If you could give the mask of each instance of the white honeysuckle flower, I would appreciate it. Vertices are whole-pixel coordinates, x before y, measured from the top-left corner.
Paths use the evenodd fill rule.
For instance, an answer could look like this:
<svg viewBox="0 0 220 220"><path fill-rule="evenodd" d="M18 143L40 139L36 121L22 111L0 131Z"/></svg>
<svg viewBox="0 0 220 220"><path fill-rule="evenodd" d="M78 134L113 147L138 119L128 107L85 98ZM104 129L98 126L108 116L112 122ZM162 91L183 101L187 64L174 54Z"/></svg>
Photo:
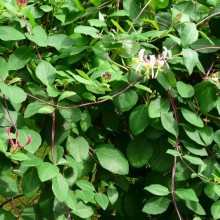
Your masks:
<svg viewBox="0 0 220 220"><path fill-rule="evenodd" d="M145 62L146 61L146 57L144 53L145 49L141 49L139 52L139 59L141 62Z"/></svg>
<svg viewBox="0 0 220 220"><path fill-rule="evenodd" d="M99 20L101 21L105 21L104 17L100 11L99 12Z"/></svg>

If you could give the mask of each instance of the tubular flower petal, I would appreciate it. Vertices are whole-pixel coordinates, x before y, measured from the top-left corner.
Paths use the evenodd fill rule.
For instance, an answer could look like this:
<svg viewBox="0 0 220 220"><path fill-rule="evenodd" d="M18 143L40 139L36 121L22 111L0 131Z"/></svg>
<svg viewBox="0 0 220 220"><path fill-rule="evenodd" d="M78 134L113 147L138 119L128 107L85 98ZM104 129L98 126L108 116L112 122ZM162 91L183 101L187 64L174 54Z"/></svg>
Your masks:
<svg viewBox="0 0 220 220"><path fill-rule="evenodd" d="M9 143L11 147L12 147L14 152L16 152L20 150L31 143L32 139L32 138L29 134L28 137L27 141L22 147L19 140L18 139L19 136L17 131L16 130L15 137L15 144L12 138L11 137L11 127L8 127L7 129L7 133L9 137Z"/></svg>
<svg viewBox="0 0 220 220"><path fill-rule="evenodd" d="M166 64L167 68L169 68L169 66L166 60L168 57L168 51L166 47L162 47L164 51L156 57L153 53L153 55L149 55L149 60L148 58L144 53L144 49L141 49L138 54L138 58L133 58L136 68L135 69L136 72L140 72L141 70L145 70L145 74L149 75L150 70L151 72L151 78L156 78L160 69ZM157 70L156 74L154 74L154 69L158 69Z"/></svg>

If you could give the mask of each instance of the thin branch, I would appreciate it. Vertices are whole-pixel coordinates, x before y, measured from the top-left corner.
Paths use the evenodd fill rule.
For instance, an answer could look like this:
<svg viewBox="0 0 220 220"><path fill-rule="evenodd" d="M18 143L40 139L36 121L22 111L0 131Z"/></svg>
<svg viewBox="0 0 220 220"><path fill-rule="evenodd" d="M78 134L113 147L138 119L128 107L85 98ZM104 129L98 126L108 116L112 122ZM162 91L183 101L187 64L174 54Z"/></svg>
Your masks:
<svg viewBox="0 0 220 220"><path fill-rule="evenodd" d="M51 138L51 144L52 152L51 150L52 158L52 163L54 164L55 163L54 158L55 143L54 139L55 137L55 118L56 114L55 113L55 109L52 113L52 123Z"/></svg>
<svg viewBox="0 0 220 220"><path fill-rule="evenodd" d="M200 21L200 22L195 25L198 26L202 24L207 20L210 18L220 14L220 12L216 12L216 13L210 15L204 19Z"/></svg>
<svg viewBox="0 0 220 220"><path fill-rule="evenodd" d="M16 213L16 216L17 220L19 220L19 214L16 206L14 200L13 196L11 200L12 204L12 205Z"/></svg>
<svg viewBox="0 0 220 220"><path fill-rule="evenodd" d="M4 102L7 113L12 124L16 131L18 130L16 125L11 116L8 106L6 99L6 97L7 96L3 95Z"/></svg>
<svg viewBox="0 0 220 220"><path fill-rule="evenodd" d="M182 218L179 210L177 204L176 200L175 187L175 178L176 168L177 158L175 155L174 158L172 170L171 188L172 198L175 208L176 211L179 218L179 220L182 220ZM174 116L176 121L178 122L179 121L179 117L175 103L173 98L169 90L168 92L168 97L174 112ZM179 150L179 141L177 136L174 150L178 152Z"/></svg>
<svg viewBox="0 0 220 220"><path fill-rule="evenodd" d="M66 109L70 109L83 107L87 106L94 105L106 102L107 101L109 101L109 99L105 99L92 102L84 103L78 105L64 106L57 105L50 102L45 101L39 98L28 93L26 93L28 96L38 101L53 107L55 108ZM117 93L111 96L112 99L116 97L125 92L135 85L137 82L141 80L144 76L139 77L137 80L136 80L130 84L125 88Z"/></svg>
<svg viewBox="0 0 220 220"><path fill-rule="evenodd" d="M133 26L135 24L141 15L151 2L153 0L149 0L147 3L142 9L136 17L133 22ZM131 31L132 27L129 28L127 33L129 33Z"/></svg>

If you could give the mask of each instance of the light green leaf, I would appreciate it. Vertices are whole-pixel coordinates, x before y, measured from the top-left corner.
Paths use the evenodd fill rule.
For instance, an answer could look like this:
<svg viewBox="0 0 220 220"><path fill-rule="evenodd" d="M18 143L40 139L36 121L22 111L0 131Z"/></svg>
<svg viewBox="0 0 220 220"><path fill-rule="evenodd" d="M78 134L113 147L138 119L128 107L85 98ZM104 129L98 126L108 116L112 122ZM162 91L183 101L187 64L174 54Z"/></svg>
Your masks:
<svg viewBox="0 0 220 220"><path fill-rule="evenodd" d="M40 25L37 25L31 30L32 34L28 33L25 34L28 39L33 42L37 44L38 46L43 47L47 47L47 35L45 31Z"/></svg>
<svg viewBox="0 0 220 220"><path fill-rule="evenodd" d="M161 214L162 213L166 211L171 201L171 200L165 197L154 197L150 199L145 203L145 204L142 211L148 214L155 215Z"/></svg>
<svg viewBox="0 0 220 220"><path fill-rule="evenodd" d="M151 185L144 188L146 190L155 195L162 196L164 196L170 194L170 192L168 188L163 186L159 184L151 184Z"/></svg>
<svg viewBox="0 0 220 220"><path fill-rule="evenodd" d="M67 149L73 157L77 162L81 162L86 159L88 158L89 154L89 147L88 142L84 138L79 136L79 137L74 138L71 136L69 136L67 140L67 145L66 143Z"/></svg>
<svg viewBox="0 0 220 220"><path fill-rule="evenodd" d="M6 84L2 82L0 82L0 88L3 94L11 100L12 102L17 103L21 103L26 100L27 96L25 92L20 88L15 86L11 86Z"/></svg>
<svg viewBox="0 0 220 220"><path fill-rule="evenodd" d="M184 128L183 126L184 130L189 138L198 144L204 146L206 146L202 139L201 138L198 131L199 130L193 129L189 127L184 126Z"/></svg>
<svg viewBox="0 0 220 220"><path fill-rule="evenodd" d="M63 48L69 48L74 44L74 40L67 36L68 35L60 34L55 34L57 35L53 35L48 37L48 41L47 42L48 46L54 47L58 49Z"/></svg>
<svg viewBox="0 0 220 220"><path fill-rule="evenodd" d="M48 162L45 162L41 164L37 167L38 174L41 181L42 182L44 182L51 179L56 176L59 172L59 168L56 166Z"/></svg>
<svg viewBox="0 0 220 220"><path fill-rule="evenodd" d="M90 206L85 205L84 203L80 201L76 206L75 209L72 210L72 213L83 219L85 219L91 217L93 214L94 213L92 207Z"/></svg>
<svg viewBox="0 0 220 220"><path fill-rule="evenodd" d="M170 113L162 112L161 115L161 121L164 128L166 130L172 134L176 137L178 136L179 132L179 130L178 125L176 121L173 117L172 113Z"/></svg>
<svg viewBox="0 0 220 220"><path fill-rule="evenodd" d="M191 210L195 212L196 214L201 215L205 215L206 214L205 211L199 203L194 201L186 201L186 206Z"/></svg>
<svg viewBox="0 0 220 220"><path fill-rule="evenodd" d="M0 58L0 67L1 65L0 77L3 78L7 77L8 75L7 63L6 60L1 57Z"/></svg>
<svg viewBox="0 0 220 220"><path fill-rule="evenodd" d="M59 109L59 111L62 116L67 122L74 123L80 120L82 116L82 113L80 109L79 108L75 108L73 109Z"/></svg>
<svg viewBox="0 0 220 220"><path fill-rule="evenodd" d="M152 100L149 105L148 109L149 117L152 118L159 118L162 112L168 112L169 108L170 108L170 104L168 99L161 98L157 98L157 99Z"/></svg>
<svg viewBox="0 0 220 220"><path fill-rule="evenodd" d="M184 82L180 81L179 80L176 84L178 93L179 93L181 97L185 98L189 98L193 96L194 94L194 89L192 85L186 84Z"/></svg>
<svg viewBox="0 0 220 220"><path fill-rule="evenodd" d="M182 51L184 64L186 67L190 75L192 74L194 68L198 63L199 65L198 53L195 51L191 49L183 49Z"/></svg>
<svg viewBox="0 0 220 220"><path fill-rule="evenodd" d="M193 189L189 188L187 189L181 188L183 189L177 189L175 192L176 195L181 199L185 201L190 201L199 202L199 201Z"/></svg>
<svg viewBox="0 0 220 220"><path fill-rule="evenodd" d="M39 80L47 86L51 86L55 79L56 75L56 69L48 62L43 60L43 61L40 62L37 66L35 72L36 72L36 76L37 76Z"/></svg>
<svg viewBox="0 0 220 220"><path fill-rule="evenodd" d="M76 183L77 186L83 190L91 191L95 191L95 189L94 185L90 182L89 182L86 180L78 180Z"/></svg>
<svg viewBox="0 0 220 220"><path fill-rule="evenodd" d="M195 42L198 38L198 36L199 34L195 24L193 23L186 23L188 24L184 24L181 30L181 35L180 35L183 47L185 47Z"/></svg>
<svg viewBox="0 0 220 220"><path fill-rule="evenodd" d="M182 157L191 163L197 165L203 165L204 163L201 159L201 158L189 155L185 155Z"/></svg>
<svg viewBox="0 0 220 220"><path fill-rule="evenodd" d="M34 101L36 102L33 102L29 104L28 105L25 110L24 117L24 118L28 118L38 113L43 114L52 114L50 113L54 112L55 108L51 106L45 104L38 101Z"/></svg>
<svg viewBox="0 0 220 220"><path fill-rule="evenodd" d="M198 127L204 127L204 124L202 119L195 113L187 109L183 108L181 108L181 112L182 112L184 118L190 123Z"/></svg>
<svg viewBox="0 0 220 220"><path fill-rule="evenodd" d="M108 208L109 201L108 197L104 194L100 193L96 193L95 195L95 199L99 206L100 205L104 211L105 209L106 211L107 206Z"/></svg>
<svg viewBox="0 0 220 220"><path fill-rule="evenodd" d="M110 184L107 191L107 195L111 204L113 205L117 200L119 195L118 192L118 191L114 185Z"/></svg>
<svg viewBox="0 0 220 220"><path fill-rule="evenodd" d="M129 143L126 151L129 162L133 167L139 168L147 164L151 157L153 153L153 145L150 140L146 139L146 134L144 134L136 137Z"/></svg>
<svg viewBox="0 0 220 220"><path fill-rule="evenodd" d="M99 32L99 30L95 28L90 26L86 26L78 25L74 30L75 33L78 33L88 35L94 38L98 38L102 37L98 34Z"/></svg>
<svg viewBox="0 0 220 220"><path fill-rule="evenodd" d="M129 117L129 126L131 130L131 132L135 135L137 135L144 131L146 127L150 124L150 119L148 113L148 106L145 104L141 104L143 105L139 105L134 108Z"/></svg>
<svg viewBox="0 0 220 220"><path fill-rule="evenodd" d="M217 201L216 201L212 204L211 209L211 213L214 219L219 219L220 217L220 200L219 200Z"/></svg>
<svg viewBox="0 0 220 220"><path fill-rule="evenodd" d="M18 70L22 68L27 64L31 57L33 50L32 48L27 48L29 47L22 45L24 46L22 46L15 50L15 52L9 56L8 65L7 63L8 70Z"/></svg>
<svg viewBox="0 0 220 220"><path fill-rule="evenodd" d="M67 182L65 178L59 173L52 179L52 189L54 194L58 200L58 201L62 202L66 200L68 193L69 187Z"/></svg>
<svg viewBox="0 0 220 220"><path fill-rule="evenodd" d="M25 39L25 37L21 32L10 26L1 26L0 29L0 39L4 41L17 41Z"/></svg>
<svg viewBox="0 0 220 220"><path fill-rule="evenodd" d="M124 156L120 151L109 144L105 144L98 146L98 148L94 150L95 153L102 167L108 170L113 173L123 175L127 175L129 171L129 167L128 162Z"/></svg>
<svg viewBox="0 0 220 220"><path fill-rule="evenodd" d="M6 176L2 177L4 178L0 178L0 195L4 197L12 197L16 196L19 192L18 187L15 180L10 177Z"/></svg>
<svg viewBox="0 0 220 220"><path fill-rule="evenodd" d="M205 126L205 127L198 129L200 136L203 141L207 146L211 144L212 143L214 139L214 135L213 128L208 126Z"/></svg>

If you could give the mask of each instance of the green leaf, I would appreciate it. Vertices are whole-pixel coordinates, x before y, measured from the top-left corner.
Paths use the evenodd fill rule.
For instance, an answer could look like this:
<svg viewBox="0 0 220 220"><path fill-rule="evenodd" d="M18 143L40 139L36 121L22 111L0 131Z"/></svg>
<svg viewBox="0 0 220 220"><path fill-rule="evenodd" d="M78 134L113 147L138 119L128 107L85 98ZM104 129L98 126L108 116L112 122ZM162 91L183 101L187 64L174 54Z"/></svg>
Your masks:
<svg viewBox="0 0 220 220"><path fill-rule="evenodd" d="M74 40L67 36L68 35L60 34L55 34L57 35L53 35L48 37L48 41L47 42L48 46L54 47L58 49L63 48L69 48L74 44Z"/></svg>
<svg viewBox="0 0 220 220"><path fill-rule="evenodd" d="M202 139L201 138L199 134L198 130L185 126L184 127L183 126L184 130L189 138L198 144L204 146L206 146Z"/></svg>
<svg viewBox="0 0 220 220"><path fill-rule="evenodd" d="M198 38L198 36L199 34L195 24L193 23L186 23L188 24L184 24L181 30L180 38L181 38L182 43L183 47L185 47L195 42Z"/></svg>
<svg viewBox="0 0 220 220"><path fill-rule="evenodd" d="M20 88L15 86L11 86L6 84L2 82L0 82L0 88L3 94L11 100L12 102L17 103L21 103L26 100L27 96L25 92Z"/></svg>
<svg viewBox="0 0 220 220"><path fill-rule="evenodd" d="M42 182L44 182L51 179L56 176L59 172L59 171L58 167L48 162L45 162L41 164L37 167L38 174L41 181Z"/></svg>
<svg viewBox="0 0 220 220"><path fill-rule="evenodd" d="M193 189L187 188L189 189L185 189L183 188L181 189L177 189L175 192L176 195L181 199L185 201L190 201L199 202L199 201Z"/></svg>
<svg viewBox="0 0 220 220"><path fill-rule="evenodd" d="M38 176L37 170L36 167L30 167L24 174L22 182L22 189L24 193L27 198L30 198L36 193L40 186L41 182Z"/></svg>
<svg viewBox="0 0 220 220"><path fill-rule="evenodd" d="M198 130L201 138L203 141L207 146L211 144L212 143L214 139L214 135L213 128L208 126L204 126L206 127L201 128Z"/></svg>
<svg viewBox="0 0 220 220"><path fill-rule="evenodd" d="M199 100L200 108L203 114L206 114L213 109L216 105L217 97L216 93L216 89L213 87L209 87L207 88L206 88L200 93L198 99L199 97Z"/></svg>
<svg viewBox="0 0 220 220"><path fill-rule="evenodd" d="M122 112L128 111L136 104L138 100L138 96L136 92L134 90L130 89L130 90L123 93L117 96L113 99L113 103L116 107L117 108Z"/></svg>
<svg viewBox="0 0 220 220"><path fill-rule="evenodd" d="M27 64L30 59L33 52L33 49L23 45L24 46L22 46L15 50L15 52L9 56L8 65L7 63L8 70L17 70L21 69Z"/></svg>
<svg viewBox="0 0 220 220"><path fill-rule="evenodd" d="M4 41L17 41L25 39L25 37L21 32L10 26L1 26L0 29L0 39Z"/></svg>
<svg viewBox="0 0 220 220"><path fill-rule="evenodd" d="M211 213L214 219L219 219L220 217L220 200L219 200L217 201L216 201L212 204L211 209Z"/></svg>
<svg viewBox="0 0 220 220"><path fill-rule="evenodd" d="M111 204L113 205L117 200L119 195L118 191L114 185L110 184L107 190L107 195Z"/></svg>
<svg viewBox="0 0 220 220"><path fill-rule="evenodd" d="M24 117L25 118L29 118L34 115L38 113L43 114L52 114L50 113L54 112L55 108L51 106L45 104L38 101L34 101L36 102L33 102L29 104L28 105L25 110Z"/></svg>
<svg viewBox="0 0 220 220"><path fill-rule="evenodd" d="M74 30L75 33L78 33L88 35L94 38L98 38L102 37L98 34L99 32L99 30L95 28L90 26L86 26L78 25Z"/></svg>
<svg viewBox="0 0 220 220"><path fill-rule="evenodd" d="M179 93L181 97L185 98L189 98L193 96L194 94L194 89L192 85L186 84L184 82L180 81L179 80L176 84L178 93Z"/></svg>
<svg viewBox="0 0 220 220"><path fill-rule="evenodd" d="M12 197L16 196L19 192L17 185L15 180L10 177L6 176L2 177L4 178L0 178L0 195L4 197Z"/></svg>
<svg viewBox="0 0 220 220"><path fill-rule="evenodd" d="M66 198L65 202L69 208L73 209L72 210L76 208L77 204L77 198L76 194L72 191L69 190Z"/></svg>
<svg viewBox="0 0 220 220"><path fill-rule="evenodd" d="M108 197L104 194L100 193L96 193L95 195L95 199L97 203L97 204L101 206L103 210L106 210L107 206L108 208L109 201Z"/></svg>
<svg viewBox="0 0 220 220"><path fill-rule="evenodd" d="M178 136L179 132L178 124L174 118L173 117L172 113L170 113L162 112L161 115L161 121L164 128L166 130L172 134L176 137Z"/></svg>
<svg viewBox="0 0 220 220"><path fill-rule="evenodd" d="M83 190L85 190L94 192L95 190L95 189L94 185L90 182L89 182L86 180L78 180L76 183L77 186Z"/></svg>
<svg viewBox="0 0 220 220"><path fill-rule="evenodd" d="M30 135L32 139L31 143L25 147L25 151L26 150L31 153L34 154L39 147L40 147L41 143L41 137L39 133L31 129L27 128L22 128L24 129L19 129L18 132L19 140L21 144L22 145L23 145L27 142L28 138L28 135Z"/></svg>
<svg viewBox="0 0 220 220"><path fill-rule="evenodd" d="M7 77L8 75L7 63L6 60L0 57L0 67L1 65L0 77L3 78Z"/></svg>
<svg viewBox="0 0 220 220"><path fill-rule="evenodd" d="M75 160L78 162L82 162L82 161L87 159L89 155L89 146L87 141L82 137L72 138L74 137L69 136L67 140L67 145L66 143L67 149Z"/></svg>
<svg viewBox="0 0 220 220"><path fill-rule="evenodd" d="M204 125L203 121L198 115L191 111L187 109L183 108L181 108L181 111L183 116L186 120L187 121L192 124L198 127L204 127Z"/></svg>
<svg viewBox="0 0 220 220"><path fill-rule="evenodd" d="M168 99L161 98L157 98L157 99L152 100L149 105L148 109L149 117L152 118L158 118L160 117L162 112L168 112L169 108L170 108L170 104Z"/></svg>
<svg viewBox="0 0 220 220"><path fill-rule="evenodd" d="M39 80L47 86L51 86L55 79L56 75L56 69L48 62L43 60L43 61L40 62L37 66L35 72L36 72L36 76L37 76Z"/></svg>
<svg viewBox="0 0 220 220"><path fill-rule="evenodd" d="M153 153L153 146L150 140L146 139L146 134L144 134L136 137L129 143L126 151L129 162L133 167L139 168L147 164L151 157Z"/></svg>
<svg viewBox="0 0 220 220"><path fill-rule="evenodd" d="M146 190L155 195L162 196L164 196L170 194L170 192L168 188L163 186L159 184L151 184L151 185L144 188Z"/></svg>
<svg viewBox="0 0 220 220"><path fill-rule="evenodd" d="M183 49L182 51L184 64L186 67L190 75L192 74L194 68L198 63L199 65L198 53L191 49Z"/></svg>
<svg viewBox="0 0 220 220"><path fill-rule="evenodd" d="M205 215L206 214L205 211L199 203L194 201L186 201L186 206L191 210L195 212L196 214L201 215Z"/></svg>
<svg viewBox="0 0 220 220"><path fill-rule="evenodd" d="M157 79L160 84L166 89L164 90L168 90L170 87L174 87L176 84L176 80L175 76L173 72L169 70L167 70L163 72L161 70L159 73Z"/></svg>
<svg viewBox="0 0 220 220"><path fill-rule="evenodd" d="M128 162L124 156L120 151L109 144L104 144L99 146L98 147L98 148L94 150L95 153L99 161L101 166L106 169L113 173L123 175L127 175L129 171L129 167Z"/></svg>
<svg viewBox="0 0 220 220"><path fill-rule="evenodd" d="M129 126L131 130L132 134L137 135L143 132L145 129L150 123L150 119L148 113L148 106L145 104L141 104L143 105L139 105L134 108L129 117Z"/></svg>
<svg viewBox="0 0 220 220"><path fill-rule="evenodd" d="M93 214L94 213L92 207L84 204L84 203L80 201L76 206L75 209L72 210L72 213L83 219L91 217Z"/></svg>
<svg viewBox="0 0 220 220"><path fill-rule="evenodd" d="M59 173L52 179L52 189L54 194L60 203L61 202L62 202L66 200L68 193L69 187L67 182L65 178Z"/></svg>
<svg viewBox="0 0 220 220"><path fill-rule="evenodd" d="M82 113L80 109L78 108L74 108L76 109L59 109L60 114L61 114L66 121L72 123L76 122L80 120L82 116Z"/></svg>
<svg viewBox="0 0 220 220"><path fill-rule="evenodd" d="M45 31L40 25L36 25L31 31L32 34L28 33L25 34L28 39L33 42L37 44L38 46L43 47L47 47L47 35Z"/></svg>
<svg viewBox="0 0 220 220"><path fill-rule="evenodd" d="M171 200L165 197L154 197L150 199L145 203L145 204L142 211L148 214L157 215L162 213L166 211L171 201Z"/></svg>
<svg viewBox="0 0 220 220"><path fill-rule="evenodd" d="M94 192L85 190L80 190L79 189L75 190L75 191L77 198L81 200L85 203L93 202L93 203L95 202L94 198L95 194Z"/></svg>
<svg viewBox="0 0 220 220"><path fill-rule="evenodd" d="M88 111L84 111L82 114L82 116L80 122L80 126L83 132L86 132L89 128L91 125L91 117Z"/></svg>
<svg viewBox="0 0 220 220"><path fill-rule="evenodd" d="M7 220L5 219L10 220L16 220L15 216L9 211L3 210L5 209L0 208L0 215L3 220Z"/></svg>
<svg viewBox="0 0 220 220"><path fill-rule="evenodd" d="M182 157L191 163L197 165L203 165L204 163L201 159L201 158L189 155L185 155Z"/></svg>

